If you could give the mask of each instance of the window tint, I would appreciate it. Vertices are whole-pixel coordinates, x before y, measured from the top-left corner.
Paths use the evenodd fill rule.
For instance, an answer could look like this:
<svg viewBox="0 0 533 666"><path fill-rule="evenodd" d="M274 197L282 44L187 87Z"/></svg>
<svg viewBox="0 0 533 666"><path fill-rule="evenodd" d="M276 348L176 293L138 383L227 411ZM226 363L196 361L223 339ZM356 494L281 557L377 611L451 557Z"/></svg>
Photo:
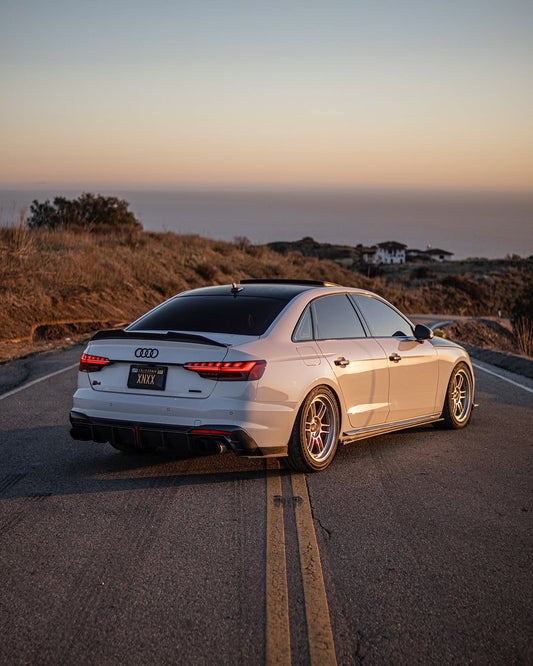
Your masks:
<svg viewBox="0 0 533 666"><path fill-rule="evenodd" d="M352 304L346 294L339 294L320 298L313 302L313 306L315 318L316 334L317 339L335 339L356 338L365 337L365 332Z"/></svg>
<svg viewBox="0 0 533 666"><path fill-rule="evenodd" d="M312 321L310 307L307 307L300 319L296 327L292 338L294 342L312 340L313 338Z"/></svg>
<svg viewBox="0 0 533 666"><path fill-rule="evenodd" d="M171 299L132 324L128 330L183 331L213 332L248 335L262 335L288 302L283 299L239 296L203 296L184 296Z"/></svg>
<svg viewBox="0 0 533 666"><path fill-rule="evenodd" d="M352 297L361 311L369 327L370 331L374 337L412 336L413 332L411 327L407 321L397 312L387 304L375 298L361 295L352 295Z"/></svg>

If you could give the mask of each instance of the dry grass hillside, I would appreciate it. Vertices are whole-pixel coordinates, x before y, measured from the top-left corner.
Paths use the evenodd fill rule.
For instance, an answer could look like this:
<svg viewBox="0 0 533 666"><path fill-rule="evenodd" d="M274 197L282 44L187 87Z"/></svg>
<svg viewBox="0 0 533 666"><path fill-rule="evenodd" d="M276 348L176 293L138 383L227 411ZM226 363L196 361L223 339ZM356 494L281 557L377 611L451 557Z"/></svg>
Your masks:
<svg viewBox="0 0 533 666"><path fill-rule="evenodd" d="M374 279L344 268L333 261L304 256L297 251L282 255L267 247L216 241L193 235L185 236L172 233L134 232L103 234L80 231L35 229L30 231L22 224L0 229L0 361L15 355L40 339L74 336L105 326L128 322L166 298L185 289L216 283L229 283L244 278L299 278L327 280L349 286L357 286L376 291L407 312L469 313L479 315L493 314L525 279L519 272L503 271L482 280L458 275L447 281L430 275L430 281L412 275L387 273Z"/></svg>
<svg viewBox="0 0 533 666"><path fill-rule="evenodd" d="M27 230L22 227L0 228L0 293L2 304L0 315L0 342L26 340L93 329L109 323L129 322L166 298L185 289L216 283L226 283L249 277L286 277L324 279L349 285L371 288L373 284L371 280L341 268L336 263L304 258L296 253L286 258L266 248L248 247L242 250L234 244L210 240L196 236L184 236L171 233L140 232L134 236L117 234L106 235L64 230Z"/></svg>

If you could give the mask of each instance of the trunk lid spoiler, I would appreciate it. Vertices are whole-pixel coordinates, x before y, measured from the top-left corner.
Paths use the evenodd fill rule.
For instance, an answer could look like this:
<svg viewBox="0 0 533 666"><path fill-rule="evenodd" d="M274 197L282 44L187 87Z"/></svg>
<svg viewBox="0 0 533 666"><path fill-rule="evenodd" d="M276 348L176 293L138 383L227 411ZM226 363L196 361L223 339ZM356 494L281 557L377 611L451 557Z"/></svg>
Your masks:
<svg viewBox="0 0 533 666"><path fill-rule="evenodd" d="M136 339L151 340L162 340L188 342L194 343L211 345L226 348L232 346L206 337L201 335L172 331L161 332L149 331L128 331L124 329L110 329L97 332L91 339L91 341L116 339L117 340L132 340Z"/></svg>

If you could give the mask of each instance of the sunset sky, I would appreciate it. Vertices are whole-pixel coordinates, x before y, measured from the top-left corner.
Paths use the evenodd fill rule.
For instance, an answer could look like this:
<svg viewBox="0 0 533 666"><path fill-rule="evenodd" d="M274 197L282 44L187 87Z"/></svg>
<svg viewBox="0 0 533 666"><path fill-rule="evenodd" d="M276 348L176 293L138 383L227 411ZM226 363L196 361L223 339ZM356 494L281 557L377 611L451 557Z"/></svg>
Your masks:
<svg viewBox="0 0 533 666"><path fill-rule="evenodd" d="M0 185L64 183L157 184L376 186L519 189L533 190L533 3L529 0L330 0L155 0L151 1L97 0L82 3L71 0L0 0Z"/></svg>

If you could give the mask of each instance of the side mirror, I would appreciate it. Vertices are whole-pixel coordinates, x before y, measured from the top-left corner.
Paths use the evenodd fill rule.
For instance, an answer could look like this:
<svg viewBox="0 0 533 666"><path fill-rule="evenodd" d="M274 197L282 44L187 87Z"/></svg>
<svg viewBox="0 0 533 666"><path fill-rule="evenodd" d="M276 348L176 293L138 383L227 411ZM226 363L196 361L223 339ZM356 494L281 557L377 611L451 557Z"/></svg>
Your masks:
<svg viewBox="0 0 533 666"><path fill-rule="evenodd" d="M416 324L414 331L414 335L417 341L420 342L430 339L434 337L434 333L432 329L425 325L421 324Z"/></svg>

